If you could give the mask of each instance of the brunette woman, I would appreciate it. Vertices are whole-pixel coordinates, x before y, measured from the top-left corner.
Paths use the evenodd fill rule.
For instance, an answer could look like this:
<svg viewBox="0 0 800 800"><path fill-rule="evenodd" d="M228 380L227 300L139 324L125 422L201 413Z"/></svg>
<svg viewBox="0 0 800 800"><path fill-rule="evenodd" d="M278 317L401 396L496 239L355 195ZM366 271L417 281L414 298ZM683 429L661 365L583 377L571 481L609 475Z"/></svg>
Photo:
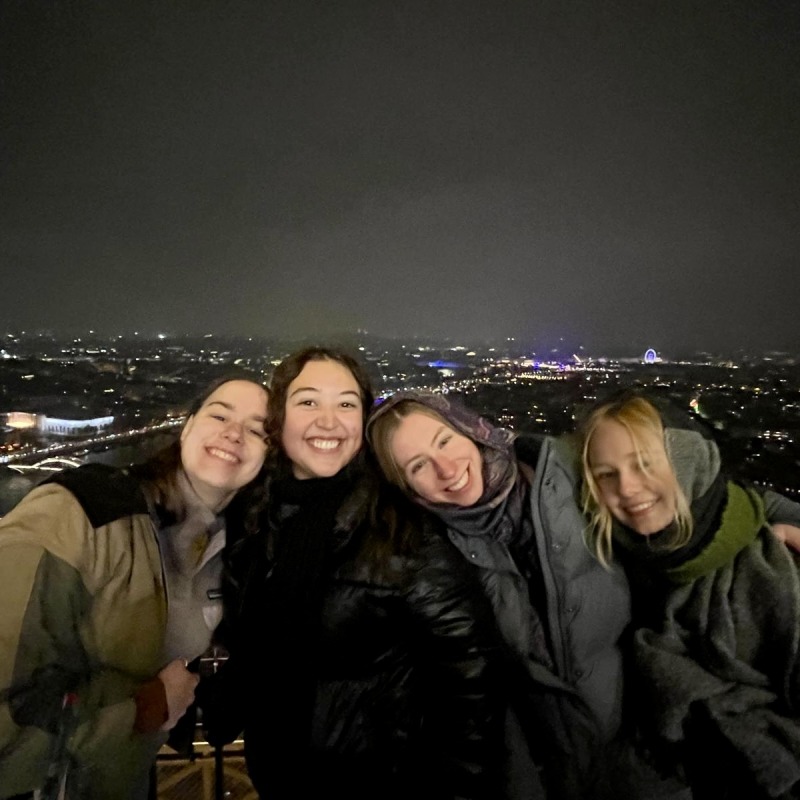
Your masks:
<svg viewBox="0 0 800 800"><path fill-rule="evenodd" d="M206 712L212 740L225 741L243 727L248 771L260 796L277 800L300 797L397 798L496 798L500 750L499 697L492 670L497 648L490 610L470 570L437 529L433 520L381 481L363 447L363 427L373 397L363 366L345 353L327 348L309 348L289 356L276 367L272 380L267 431L272 446L264 502L256 509L255 526L232 548L228 560L229 589L226 625L230 658L221 673L219 693Z"/></svg>
<svg viewBox="0 0 800 800"><path fill-rule="evenodd" d="M31 491L0 523L0 797L56 796L60 789L80 800L139 800L148 796L150 771L158 749L192 702L198 678L185 667L206 649L221 615L220 584L221 556L226 534L225 510L234 495L256 477L265 457L266 390L257 382L239 377L214 383L193 404L178 441L141 467L121 471L93 464L66 471Z"/></svg>
<svg viewBox="0 0 800 800"><path fill-rule="evenodd" d="M368 435L382 469L391 482L446 523L449 536L480 577L512 657L516 715L524 735L517 749L529 753L537 768L530 771L521 796L563 798L597 797L598 758L618 727L621 696L621 657L617 642L628 620L628 587L620 570L605 571L587 551L580 534L584 524L576 499L578 473L570 449L552 438L518 438L444 395L420 392L399 393L377 406L369 421Z"/></svg>

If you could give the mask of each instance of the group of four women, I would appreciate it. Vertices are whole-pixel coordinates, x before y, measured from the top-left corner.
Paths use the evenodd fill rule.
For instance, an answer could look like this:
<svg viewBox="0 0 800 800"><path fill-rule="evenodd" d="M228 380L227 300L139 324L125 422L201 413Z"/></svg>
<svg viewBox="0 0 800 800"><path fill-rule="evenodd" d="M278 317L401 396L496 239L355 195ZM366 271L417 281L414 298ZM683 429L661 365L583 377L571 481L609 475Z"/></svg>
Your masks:
<svg viewBox="0 0 800 800"><path fill-rule="evenodd" d="M582 439L513 435L438 393L402 392L375 406L364 366L340 350L313 347L290 355L275 368L269 391L241 377L210 388L193 409L174 448L125 472L81 467L38 487L0 522L0 799L65 788L67 798L145 798L153 756L197 695L210 741L223 744L243 731L248 772L259 795L277 800L339 794L354 798L755 798L800 796L800 594L796 556L778 537L798 534L800 508L783 498L726 480L715 443L689 418L633 394L598 406L582 427ZM230 653L220 672L200 682L187 667L214 639Z"/></svg>

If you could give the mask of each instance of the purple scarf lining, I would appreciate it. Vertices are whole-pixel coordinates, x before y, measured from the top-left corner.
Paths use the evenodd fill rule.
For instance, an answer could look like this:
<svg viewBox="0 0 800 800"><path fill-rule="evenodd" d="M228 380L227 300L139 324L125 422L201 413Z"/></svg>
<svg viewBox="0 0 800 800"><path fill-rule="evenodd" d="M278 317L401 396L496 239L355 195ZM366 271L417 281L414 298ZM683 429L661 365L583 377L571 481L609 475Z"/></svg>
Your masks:
<svg viewBox="0 0 800 800"><path fill-rule="evenodd" d="M451 527L467 535L481 535L505 541L511 540L519 526L524 489L513 448L514 432L491 424L484 418L459 403L451 402L446 395L427 392L408 391L397 393L374 407L368 426L376 419L403 401L414 401L437 413L454 430L472 440L478 447L482 456L484 490L479 500L470 507L429 503L419 498L414 498L418 504L428 509Z"/></svg>

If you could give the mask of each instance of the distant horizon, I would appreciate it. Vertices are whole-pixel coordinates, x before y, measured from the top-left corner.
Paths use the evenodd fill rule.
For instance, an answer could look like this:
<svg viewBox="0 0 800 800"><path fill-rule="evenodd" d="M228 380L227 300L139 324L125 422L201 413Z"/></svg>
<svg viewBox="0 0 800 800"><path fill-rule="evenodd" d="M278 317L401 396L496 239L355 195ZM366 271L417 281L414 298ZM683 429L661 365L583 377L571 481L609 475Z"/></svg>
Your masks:
<svg viewBox="0 0 800 800"><path fill-rule="evenodd" d="M743 347L732 347L724 349L700 347L678 347L673 350L640 344L627 346L616 345L602 346L571 345L558 336L556 343L537 341L526 342L517 337L499 337L495 340L477 337L470 340L452 335L419 334L391 335L358 328L318 335L310 334L305 336L266 334L261 335L223 332L164 332L164 328L155 332L138 331L109 331L41 328L37 330L6 331L0 334L0 351L4 350L3 341L10 338L31 339L48 339L59 344L85 342L93 342L109 344L138 342L151 344L187 341L198 343L205 339L231 343L250 344L268 343L274 346L295 348L311 344L336 344L355 348L358 337L366 337L374 341L401 345L405 344L444 349L488 349L517 350L520 358L527 355L545 360L550 356L562 361L577 356L582 360L586 358L594 360L609 358L631 360L643 359L648 350L654 350L659 361L671 362L691 357L705 356L722 359L738 357L761 358L787 357L800 359L800 355L791 349L778 347L748 349Z"/></svg>

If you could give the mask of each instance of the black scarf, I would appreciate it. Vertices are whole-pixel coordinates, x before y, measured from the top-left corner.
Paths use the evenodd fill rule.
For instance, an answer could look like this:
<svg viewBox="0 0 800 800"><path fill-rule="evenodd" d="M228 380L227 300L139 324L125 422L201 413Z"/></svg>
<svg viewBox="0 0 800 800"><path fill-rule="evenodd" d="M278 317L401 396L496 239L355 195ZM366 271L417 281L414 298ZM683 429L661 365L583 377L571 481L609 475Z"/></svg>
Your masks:
<svg viewBox="0 0 800 800"><path fill-rule="evenodd" d="M502 451L479 445L483 468L484 492L476 503L468 507L438 503L430 503L418 498L417 503L428 509L451 527L466 535L483 536L507 543L513 540L519 529L526 483L520 476L516 459L511 448Z"/></svg>
<svg viewBox="0 0 800 800"><path fill-rule="evenodd" d="M708 491L701 497L691 503L693 523L692 536L688 543L677 549L670 546L669 542L673 533L674 523L665 529L650 535L644 536L617 522L613 526L614 545L623 561L635 569L636 564L643 565L649 570L663 573L693 559L706 547L716 534L726 501L726 482L721 475L717 475Z"/></svg>
<svg viewBox="0 0 800 800"><path fill-rule="evenodd" d="M271 553L271 570L261 585L260 595L250 607L257 612L251 618L250 630L262 647L257 669L250 677L261 699L246 733L248 767L256 787L269 786L270 797L290 796L301 781L309 746L318 670L322 604L325 595L338 510L353 487L355 477L348 468L330 478L299 480L289 476L277 478L270 487L270 502L267 510L271 539L265 543Z"/></svg>
<svg viewBox="0 0 800 800"><path fill-rule="evenodd" d="M696 558L713 540L718 531L727 497L725 479L717 473L705 494L691 503L693 526L691 539L685 546L676 549L670 545L674 530L674 523L663 530L646 537L615 521L612 530L615 551L628 576L633 599L633 615L636 626L654 627L660 625L663 617L663 602L674 585L669 576L671 571Z"/></svg>

